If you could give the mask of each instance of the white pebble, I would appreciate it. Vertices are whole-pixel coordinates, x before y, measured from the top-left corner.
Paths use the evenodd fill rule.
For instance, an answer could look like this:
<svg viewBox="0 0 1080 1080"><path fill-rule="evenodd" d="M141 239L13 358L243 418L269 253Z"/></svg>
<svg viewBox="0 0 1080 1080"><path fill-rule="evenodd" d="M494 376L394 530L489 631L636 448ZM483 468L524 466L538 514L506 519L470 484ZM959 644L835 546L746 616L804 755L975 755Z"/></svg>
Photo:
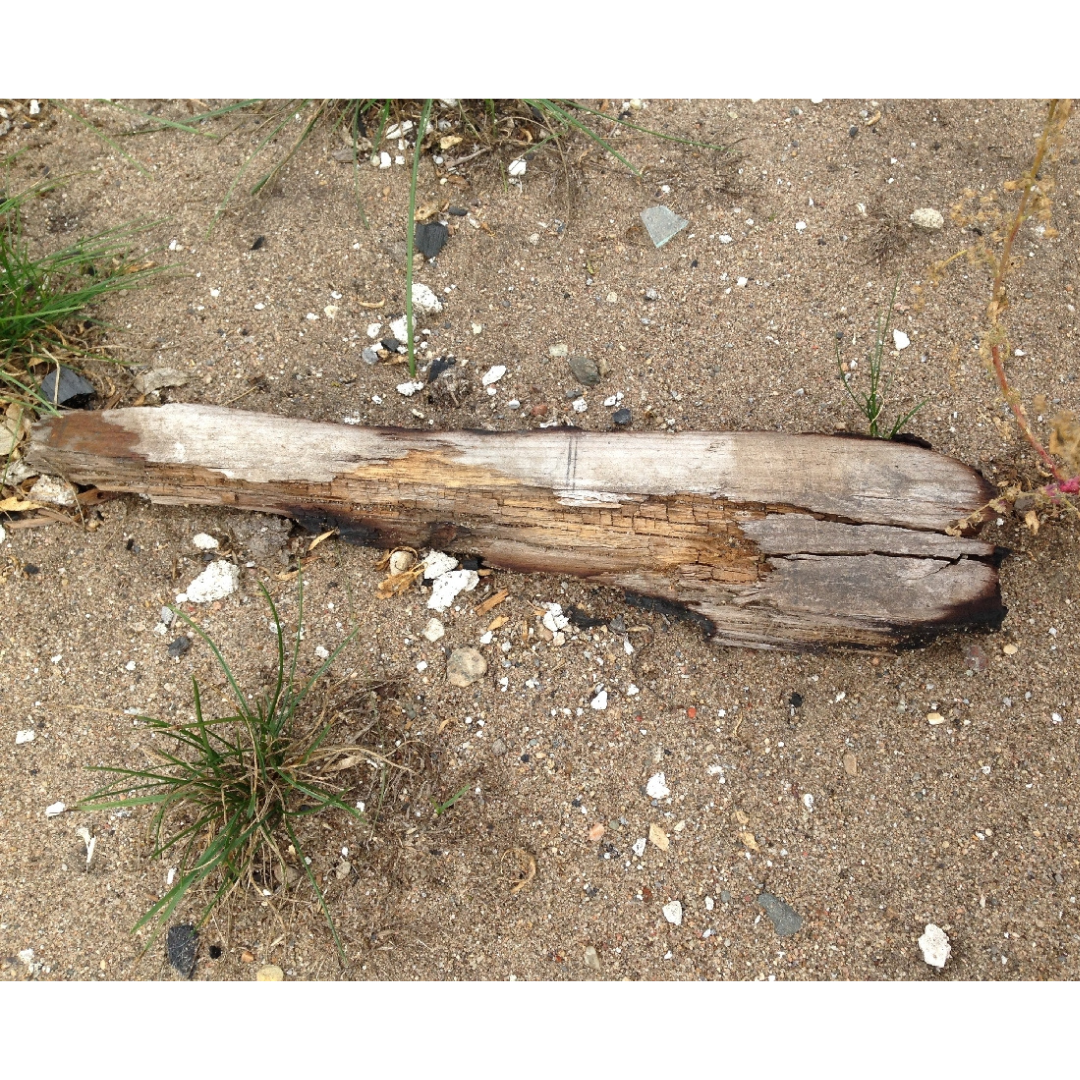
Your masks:
<svg viewBox="0 0 1080 1080"><path fill-rule="evenodd" d="M924 934L917 940L926 963L939 969L943 968L951 955L951 947L947 934L939 927L932 923L926 925Z"/></svg>
<svg viewBox="0 0 1080 1080"><path fill-rule="evenodd" d="M369 338L373 340L378 338L382 328L382 324L377 322L368 325L366 333Z"/></svg>
<svg viewBox="0 0 1080 1080"><path fill-rule="evenodd" d="M647 844L647 840L645 837L641 837L636 840L632 846L632 850L635 856L639 858L643 857Z"/></svg>
<svg viewBox="0 0 1080 1080"><path fill-rule="evenodd" d="M662 912L666 920L670 923L676 926L681 926L683 917L683 909L681 903L676 900L665 904L662 908Z"/></svg>
<svg viewBox="0 0 1080 1080"><path fill-rule="evenodd" d="M910 344L910 339L904 332L894 328L893 333L893 338L895 347L898 351L907 348Z"/></svg>
<svg viewBox="0 0 1080 1080"><path fill-rule="evenodd" d="M508 167L508 172L511 177L519 177L525 174L527 166L525 159L518 158L511 162Z"/></svg>
<svg viewBox="0 0 1080 1080"><path fill-rule="evenodd" d="M748 283L748 279L745 277L738 277L736 283L737 287L745 287Z"/></svg>
<svg viewBox="0 0 1080 1080"><path fill-rule="evenodd" d="M722 234L718 237L721 244L729 244L733 242L733 236L726 234Z"/></svg>
<svg viewBox="0 0 1080 1080"><path fill-rule="evenodd" d="M795 230L801 233L807 228L806 222L802 221L798 221L795 225Z"/></svg>
<svg viewBox="0 0 1080 1080"><path fill-rule="evenodd" d="M608 699L608 695L606 690L602 690L589 702L593 710L601 711L607 709Z"/></svg>
<svg viewBox="0 0 1080 1080"><path fill-rule="evenodd" d="M578 413L583 413L587 411L588 405L586 399L583 397L579 397L573 401L572 406L573 410Z"/></svg>
<svg viewBox="0 0 1080 1080"><path fill-rule="evenodd" d="M662 799L666 798L670 795L670 791L666 783L665 773L661 772L651 776L646 786L646 791L650 798L655 799Z"/></svg>
<svg viewBox="0 0 1080 1080"><path fill-rule="evenodd" d="M419 307L425 314L437 314L443 310L443 306L434 293L427 285L415 282L412 286L412 294L414 307Z"/></svg>
<svg viewBox="0 0 1080 1080"><path fill-rule="evenodd" d="M325 660L329 658L330 653L323 645L317 645L314 649L315 655L320 659Z"/></svg>
<svg viewBox="0 0 1080 1080"><path fill-rule="evenodd" d="M640 692L638 687L634 684L631 683L627 690L627 695L630 697L636 696Z"/></svg>
<svg viewBox="0 0 1080 1080"><path fill-rule="evenodd" d="M486 372L482 378L482 384L486 387L498 382L505 374L507 369L502 365L497 365L492 367Z"/></svg>
<svg viewBox="0 0 1080 1080"><path fill-rule="evenodd" d="M54 817L64 813L66 806L64 802L57 802L50 805L45 809L45 816L48 818Z"/></svg>
<svg viewBox="0 0 1080 1080"><path fill-rule="evenodd" d="M916 225L923 228L933 230L940 230L944 224L944 216L938 211L931 208L921 208L914 211L910 216L910 220Z"/></svg>
<svg viewBox="0 0 1080 1080"><path fill-rule="evenodd" d="M443 637L445 633L445 629L441 621L431 617L421 635L428 641L434 643Z"/></svg>
<svg viewBox="0 0 1080 1080"><path fill-rule="evenodd" d="M409 381L396 386L397 392L403 396L410 397L418 391L423 389L424 384L418 381Z"/></svg>
<svg viewBox="0 0 1080 1080"><path fill-rule="evenodd" d="M432 594L427 603L427 608L440 612L445 612L451 605L454 599L460 592L473 590L479 582L479 575L473 570L457 570L442 574L435 581L432 588Z"/></svg>
<svg viewBox="0 0 1080 1080"><path fill-rule="evenodd" d="M222 599L232 594L239 585L240 568L225 560L215 560L187 587L183 602L177 597L177 602L206 603Z"/></svg>
<svg viewBox="0 0 1080 1080"><path fill-rule="evenodd" d="M32 742L35 738L35 730L21 730L16 732L16 745Z"/></svg>
<svg viewBox="0 0 1080 1080"><path fill-rule="evenodd" d="M433 580L454 569L458 566L458 560L452 556L436 551L431 551L422 562L425 578Z"/></svg>
<svg viewBox="0 0 1080 1080"><path fill-rule="evenodd" d="M219 545L218 541L213 537L205 533L198 533L192 538L192 542L195 547L201 550L210 550L217 549Z"/></svg>

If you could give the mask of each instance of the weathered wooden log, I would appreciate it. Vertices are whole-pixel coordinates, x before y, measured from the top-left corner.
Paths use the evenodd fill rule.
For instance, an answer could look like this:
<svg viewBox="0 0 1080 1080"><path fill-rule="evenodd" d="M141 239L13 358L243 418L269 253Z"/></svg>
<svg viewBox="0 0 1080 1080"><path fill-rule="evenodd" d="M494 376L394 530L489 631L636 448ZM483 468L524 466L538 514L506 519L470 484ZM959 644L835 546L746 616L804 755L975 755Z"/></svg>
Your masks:
<svg viewBox="0 0 1080 1080"><path fill-rule="evenodd" d="M721 432L599 433L568 429L503 433L364 429L195 405L72 413L37 424L26 458L35 466L105 490L142 493L163 504L217 504L286 515L315 530L337 525L346 540L383 547L425 546L479 556L491 567L570 575L618 588L695 619L722 644L799 649L835 645L886 649L921 642L946 629L999 625L1004 614L996 573L1001 550L977 539L946 535L946 528L981 507L996 493L975 470L930 450L895 442L827 436Z"/></svg>

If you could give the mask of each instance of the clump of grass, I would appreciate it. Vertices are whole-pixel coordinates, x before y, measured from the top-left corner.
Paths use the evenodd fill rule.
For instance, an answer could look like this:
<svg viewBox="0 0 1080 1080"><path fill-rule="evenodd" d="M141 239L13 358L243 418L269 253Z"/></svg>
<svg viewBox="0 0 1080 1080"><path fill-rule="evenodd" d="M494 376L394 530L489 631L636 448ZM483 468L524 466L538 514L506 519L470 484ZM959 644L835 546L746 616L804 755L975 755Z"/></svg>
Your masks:
<svg viewBox="0 0 1080 1080"><path fill-rule="evenodd" d="M867 419L869 436L876 438L894 439L926 403L925 399L908 412L898 417L892 425L886 429L883 417L888 393L894 376L890 376L883 386L883 356L890 329L891 318L899 283L898 277L889 300L888 310L883 323L881 310L877 314L873 349L867 355L869 390L853 390L854 372L844 370L839 339L836 343L836 360L840 382L847 394Z"/></svg>
<svg viewBox="0 0 1080 1080"><path fill-rule="evenodd" d="M135 261L129 256L134 241L158 222L138 221L90 236L51 254L32 256L22 234L22 208L26 200L44 189L34 185L12 196L0 195L0 404L17 402L43 413L55 414L55 406L40 392L36 369L92 355L85 332L97 323L88 319L88 311L107 295L143 285L149 276L164 269L149 260Z"/></svg>
<svg viewBox="0 0 1080 1080"><path fill-rule="evenodd" d="M155 938L190 891L204 885L211 891L197 924L203 925L217 905L242 883L270 880L276 866L280 880L287 880L290 865L301 872L312 886L341 955L345 954L324 896L298 837L297 824L308 817L336 810L365 821L364 815L345 798L340 779L347 769L372 759L389 766L384 755L357 745L326 745L335 719L309 706L312 690L356 634L356 629L335 649L311 678L299 686L296 677L303 616L303 580L299 579L296 645L287 658L280 615L265 585L259 584L272 612L278 643L276 680L265 693L249 696L243 692L215 641L180 610L176 612L211 649L235 699L235 712L212 720L204 715L198 682L193 678L194 720L174 724L151 717L139 717L151 731L172 744L168 750L149 750L161 765L144 768L92 766L117 778L75 807L86 812L146 806L156 807L150 825L154 841L150 857L175 859L179 870L175 884L141 917L132 932L156 923Z"/></svg>
<svg viewBox="0 0 1080 1080"><path fill-rule="evenodd" d="M549 144L560 147L568 134L580 134L614 157L636 177L642 172L612 145L600 129L600 121L667 141L719 152L730 152L731 146L678 137L638 125L618 115L612 115L568 99L469 100L446 102L378 98L338 100L295 99L282 103L248 101L197 114L182 121L168 121L168 126L193 131L203 122L243 107L269 108L254 138L265 131L254 150L248 155L215 212L210 228L216 224L245 173L259 160L267 160L279 138L286 137L291 124L301 126L296 136L287 138L287 146L249 188L254 196L269 185L320 125L331 134L340 129L346 132L358 185L358 165L371 154L375 164L392 116L398 125L423 109L450 124L446 134L456 131L467 132L482 148L469 158L501 147L533 155ZM426 125L419 125L418 141L424 141ZM143 113L145 119L166 122ZM132 134L156 129L147 126Z"/></svg>

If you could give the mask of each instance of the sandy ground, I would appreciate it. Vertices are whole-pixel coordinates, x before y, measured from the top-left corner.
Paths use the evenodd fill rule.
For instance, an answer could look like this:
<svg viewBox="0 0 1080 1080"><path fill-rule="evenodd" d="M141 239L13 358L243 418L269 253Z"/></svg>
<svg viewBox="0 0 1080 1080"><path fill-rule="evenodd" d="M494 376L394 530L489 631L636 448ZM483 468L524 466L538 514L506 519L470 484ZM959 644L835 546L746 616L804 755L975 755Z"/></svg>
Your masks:
<svg viewBox="0 0 1080 1080"><path fill-rule="evenodd" d="M999 634L961 634L901 655L782 655L718 649L692 627L628 607L619 594L561 578L495 573L445 617L445 638L425 641L426 592L376 599L378 553L326 539L305 562L304 671L359 626L334 670L343 734L358 732L414 770L393 775L380 812L365 825L336 814L311 824L305 839L347 952L341 961L310 889L270 880L240 892L203 927L194 979L242 980L275 963L292 979L775 980L1072 979L1078 974L1076 623L1080 549L1072 523L1045 519L1036 536L1007 514L982 535L1013 550L1000 572L1008 615ZM961 262L916 305L931 264L972 242L948 214L966 190L989 194L1023 170L1044 116L1040 102L649 101L632 119L687 138L738 144L729 156L618 132L614 143L644 171L641 181L582 140L531 159L519 183L507 182L509 152L478 156L441 185L425 162L419 198L462 207L445 250L417 273L446 303L428 322L431 356L457 355L459 392L401 396L402 366L363 362L370 324L402 312L408 169L340 163L341 137L319 128L258 199L239 186L210 236L211 216L259 138L263 114L246 110L206 125L214 140L167 128L119 140L141 171L96 137L134 130L138 118L100 104L70 103L89 126L49 104L0 139L9 190L47 174L67 180L27 209L26 235L39 250L140 217L160 220L145 241L174 271L105 305L109 344L130 368L91 367L101 391L135 402L134 375L149 367L181 368L192 380L160 396L335 422L516 430L558 419L607 430L617 406L631 409L633 429L863 430L837 379L833 345L862 358L899 273L896 321L912 344L887 356L893 411L930 399L908 429L996 480L1039 479L977 354L989 284L984 270ZM176 979L159 942L143 959L130 927L165 889L169 863L147 860L146 812L44 815L50 803L75 804L100 782L84 765L147 763L148 736L133 714L188 717L194 674L210 711L225 708L224 681L202 641L172 660L158 614L204 567L194 534L213 535L243 570L237 594L191 611L253 690L270 679L273 641L261 580L295 627L297 561L312 539L254 514L163 506L124 496L89 510L86 526L10 527L0 551L0 974L5 979ZM1044 393L1049 409L1078 408L1075 299L1080 185L1075 133L1058 165L1052 236L1025 228L1010 320L1015 383L1027 402ZM561 648L522 633L546 601L616 623L573 632ZM464 644L485 652L489 674L465 689L446 683L446 651ZM661 202L691 225L659 250L642 231L639 212ZM567 393L581 390L555 345L607 364L578 412ZM917 940L931 921L947 932L953 953L941 972L923 962ZM791 907L802 923L782 937L759 899L764 892ZM377 803L380 776L364 768L348 775L354 798ZM944 230L910 228L915 208L941 210ZM135 103L179 120L199 104ZM479 378L494 363L508 369L490 397ZM535 877L518 890L519 850L535 861ZM473 609L501 588L510 598L485 616ZM88 873L79 826L97 838ZM611 691L605 711L589 707L599 683ZM486 646L478 640L496 616L509 617ZM652 799L646 787L661 772L668 795ZM664 916L672 900L682 905L680 926ZM174 922L198 916L194 897ZM467 791L445 814L432 806Z"/></svg>

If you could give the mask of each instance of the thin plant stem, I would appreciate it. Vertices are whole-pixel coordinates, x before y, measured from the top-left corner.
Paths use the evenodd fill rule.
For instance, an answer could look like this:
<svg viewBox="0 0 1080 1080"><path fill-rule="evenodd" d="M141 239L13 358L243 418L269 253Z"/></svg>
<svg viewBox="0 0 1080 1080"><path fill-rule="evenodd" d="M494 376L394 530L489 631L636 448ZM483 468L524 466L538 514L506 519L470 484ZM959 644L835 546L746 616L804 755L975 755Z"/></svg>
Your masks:
<svg viewBox="0 0 1080 1080"><path fill-rule="evenodd" d="M426 99L422 110L416 137L409 195L409 202L407 226L406 302L407 354L408 371L411 379L416 379L415 336L413 321L413 298L412 294L415 235L415 210L418 173L421 150L433 99Z"/></svg>

